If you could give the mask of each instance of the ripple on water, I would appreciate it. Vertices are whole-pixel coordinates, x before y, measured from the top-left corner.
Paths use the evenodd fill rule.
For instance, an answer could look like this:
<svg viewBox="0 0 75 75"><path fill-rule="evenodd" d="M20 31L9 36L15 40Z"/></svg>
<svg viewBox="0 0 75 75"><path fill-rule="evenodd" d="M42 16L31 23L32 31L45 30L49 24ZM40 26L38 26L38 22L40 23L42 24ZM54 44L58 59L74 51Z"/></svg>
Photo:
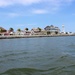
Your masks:
<svg viewBox="0 0 75 75"><path fill-rule="evenodd" d="M25 56L29 53L25 51L19 52L9 52L11 51L7 52L3 54L0 55L0 64L3 63L1 64L10 62L14 61L12 62L17 61L21 58L22 59L27 58Z"/></svg>
<svg viewBox="0 0 75 75"><path fill-rule="evenodd" d="M63 67L56 67L45 70L43 70L32 68L18 68L10 69L5 72L0 74L1 75L75 75L75 69L74 71L75 65L69 65L71 66Z"/></svg>
<svg viewBox="0 0 75 75"><path fill-rule="evenodd" d="M17 56L29 53L27 52L11 52L9 53L10 52L6 53L0 56L0 58L10 57L13 56Z"/></svg>

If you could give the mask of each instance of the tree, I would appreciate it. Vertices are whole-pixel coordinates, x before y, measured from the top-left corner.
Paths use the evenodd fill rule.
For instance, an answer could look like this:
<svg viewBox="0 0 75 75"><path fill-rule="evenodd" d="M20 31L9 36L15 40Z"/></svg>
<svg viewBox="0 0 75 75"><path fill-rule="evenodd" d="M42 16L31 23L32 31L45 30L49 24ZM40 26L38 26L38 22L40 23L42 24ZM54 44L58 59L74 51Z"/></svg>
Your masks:
<svg viewBox="0 0 75 75"><path fill-rule="evenodd" d="M30 29L26 28L24 29L27 31Z"/></svg>
<svg viewBox="0 0 75 75"><path fill-rule="evenodd" d="M40 32L41 32L41 28L38 27L39 31Z"/></svg>
<svg viewBox="0 0 75 75"><path fill-rule="evenodd" d="M58 34L58 31L55 31L55 34Z"/></svg>
<svg viewBox="0 0 75 75"><path fill-rule="evenodd" d="M51 32L49 31L47 31L47 35L51 34Z"/></svg>
<svg viewBox="0 0 75 75"><path fill-rule="evenodd" d="M12 32L15 30L12 28L10 28L9 31Z"/></svg>
<svg viewBox="0 0 75 75"><path fill-rule="evenodd" d="M22 32L21 31L20 27L19 29L17 29L18 32Z"/></svg>
<svg viewBox="0 0 75 75"><path fill-rule="evenodd" d="M65 33L68 34L68 32Z"/></svg>
<svg viewBox="0 0 75 75"><path fill-rule="evenodd" d="M4 30L0 29L0 33L1 32Z"/></svg>

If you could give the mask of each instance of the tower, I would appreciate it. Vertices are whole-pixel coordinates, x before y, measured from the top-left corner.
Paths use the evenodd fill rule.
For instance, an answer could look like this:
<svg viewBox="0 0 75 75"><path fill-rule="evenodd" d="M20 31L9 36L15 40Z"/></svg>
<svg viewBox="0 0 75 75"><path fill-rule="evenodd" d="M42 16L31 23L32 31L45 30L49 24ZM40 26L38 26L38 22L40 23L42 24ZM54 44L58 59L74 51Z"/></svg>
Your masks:
<svg viewBox="0 0 75 75"><path fill-rule="evenodd" d="M63 23L62 28L62 32L65 33L65 27Z"/></svg>

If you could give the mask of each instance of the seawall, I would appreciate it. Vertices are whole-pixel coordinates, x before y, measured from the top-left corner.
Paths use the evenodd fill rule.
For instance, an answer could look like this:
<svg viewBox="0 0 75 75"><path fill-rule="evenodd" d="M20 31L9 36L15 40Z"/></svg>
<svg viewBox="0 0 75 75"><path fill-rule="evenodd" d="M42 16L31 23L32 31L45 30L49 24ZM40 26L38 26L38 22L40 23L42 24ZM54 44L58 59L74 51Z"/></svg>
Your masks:
<svg viewBox="0 0 75 75"><path fill-rule="evenodd" d="M12 35L4 36L0 36L0 39L8 39L21 38L30 38L43 37L60 37L71 36L75 36L75 34L71 35Z"/></svg>

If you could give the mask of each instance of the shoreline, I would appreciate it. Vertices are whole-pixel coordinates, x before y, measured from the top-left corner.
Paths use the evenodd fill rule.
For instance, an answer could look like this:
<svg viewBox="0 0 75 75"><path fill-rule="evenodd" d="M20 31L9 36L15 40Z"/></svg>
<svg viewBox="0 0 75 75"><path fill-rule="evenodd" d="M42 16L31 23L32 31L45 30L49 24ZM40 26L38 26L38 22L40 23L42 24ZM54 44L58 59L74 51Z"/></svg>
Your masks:
<svg viewBox="0 0 75 75"><path fill-rule="evenodd" d="M0 36L0 39L9 39L22 38L31 38L44 37L62 37L71 36L75 36L75 34L71 34L73 35L14 35L4 36Z"/></svg>

